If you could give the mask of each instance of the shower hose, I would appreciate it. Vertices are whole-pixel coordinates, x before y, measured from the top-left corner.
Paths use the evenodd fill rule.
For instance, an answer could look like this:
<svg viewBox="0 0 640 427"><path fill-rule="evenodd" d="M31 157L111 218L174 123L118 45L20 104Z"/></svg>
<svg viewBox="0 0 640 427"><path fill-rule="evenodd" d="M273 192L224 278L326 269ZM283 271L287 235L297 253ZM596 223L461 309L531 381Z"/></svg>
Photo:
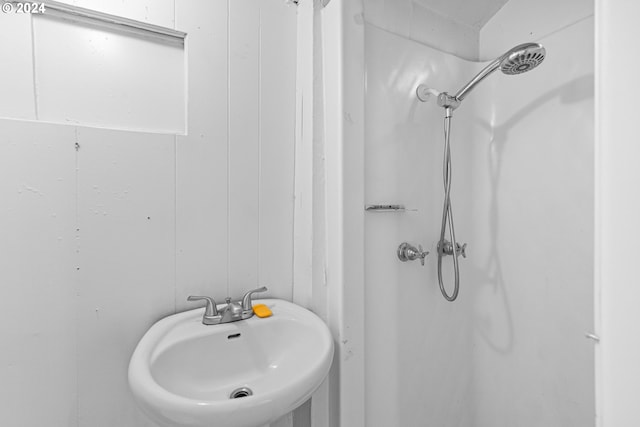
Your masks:
<svg viewBox="0 0 640 427"><path fill-rule="evenodd" d="M453 216L450 198L451 182L451 164L450 141L450 136L452 108L445 108L444 130L445 142L444 148L443 171L444 190L445 194L444 198L440 238L438 245L438 263L437 268L439 287L444 298L448 301L452 302L457 298L459 289L459 276L458 253L455 235ZM446 250L447 243L445 239L445 234L448 223L449 228L450 246L452 249L454 272L454 289L451 295L448 294L444 286L442 275L442 258L447 255Z"/></svg>

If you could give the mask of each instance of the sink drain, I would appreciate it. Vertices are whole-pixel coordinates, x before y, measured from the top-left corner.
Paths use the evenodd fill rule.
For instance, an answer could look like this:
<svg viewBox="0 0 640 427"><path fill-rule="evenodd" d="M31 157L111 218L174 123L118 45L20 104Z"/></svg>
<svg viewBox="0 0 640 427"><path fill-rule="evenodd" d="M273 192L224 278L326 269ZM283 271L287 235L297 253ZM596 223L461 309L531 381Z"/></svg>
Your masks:
<svg viewBox="0 0 640 427"><path fill-rule="evenodd" d="M234 399L246 397L251 396L253 393L251 389L247 387L243 387L236 389L229 395L230 399Z"/></svg>

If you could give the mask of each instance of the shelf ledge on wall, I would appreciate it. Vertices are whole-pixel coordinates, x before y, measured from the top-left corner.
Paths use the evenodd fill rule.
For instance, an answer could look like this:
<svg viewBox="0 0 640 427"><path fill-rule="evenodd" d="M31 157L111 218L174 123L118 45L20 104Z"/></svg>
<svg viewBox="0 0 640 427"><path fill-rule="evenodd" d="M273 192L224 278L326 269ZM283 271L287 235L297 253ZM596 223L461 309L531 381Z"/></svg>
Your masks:
<svg viewBox="0 0 640 427"><path fill-rule="evenodd" d="M184 41L187 34L181 31L176 30L135 20L76 6L50 0L42 1L46 10L42 16L51 16L69 20L76 22L81 22L106 27L120 31L128 32L143 36L162 40L173 44L184 45Z"/></svg>

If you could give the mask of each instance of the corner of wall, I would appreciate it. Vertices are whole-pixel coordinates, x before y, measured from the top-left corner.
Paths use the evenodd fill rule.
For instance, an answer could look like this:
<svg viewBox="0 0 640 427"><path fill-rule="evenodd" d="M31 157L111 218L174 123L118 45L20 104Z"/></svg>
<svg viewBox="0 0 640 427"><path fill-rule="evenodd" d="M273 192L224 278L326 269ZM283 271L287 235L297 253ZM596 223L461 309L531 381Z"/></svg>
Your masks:
<svg viewBox="0 0 640 427"><path fill-rule="evenodd" d="M514 45L530 41L536 41L594 14L593 2L581 0L568 0L560 2L553 0L540 0L533 3L528 0L510 0L479 30L479 60L492 60ZM526 20L520 19L521 16L528 16Z"/></svg>
<svg viewBox="0 0 640 427"><path fill-rule="evenodd" d="M333 391L338 391L332 397L330 417L339 419L339 425L354 427L364 427L364 306L354 302L363 300L364 286L364 105L364 37L363 6L361 1L334 0L322 10L323 76L325 102L326 180L327 273L327 312L328 322L336 341L336 355L330 379L337 378L331 386ZM350 302L346 311L346 301Z"/></svg>
<svg viewBox="0 0 640 427"><path fill-rule="evenodd" d="M467 60L477 60L479 52L479 30L455 21L432 10L419 3L411 1L404 1L364 0L364 20L369 24L392 33Z"/></svg>

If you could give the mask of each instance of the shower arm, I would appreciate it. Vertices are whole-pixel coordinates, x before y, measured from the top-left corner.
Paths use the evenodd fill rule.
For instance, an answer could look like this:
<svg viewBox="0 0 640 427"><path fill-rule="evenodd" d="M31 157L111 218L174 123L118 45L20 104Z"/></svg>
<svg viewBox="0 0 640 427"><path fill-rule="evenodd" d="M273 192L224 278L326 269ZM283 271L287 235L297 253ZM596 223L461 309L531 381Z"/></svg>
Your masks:
<svg viewBox="0 0 640 427"><path fill-rule="evenodd" d="M499 57L489 64L464 86L453 96L445 92L440 93L438 97L438 105L444 108L453 110L459 107L461 102L472 89L489 75L500 67L503 57ZM448 116L450 116L450 112L448 112Z"/></svg>
<svg viewBox="0 0 640 427"><path fill-rule="evenodd" d="M462 101L471 90L479 83L483 80L490 74L499 68L502 61L503 57L500 57L495 60L489 64L472 79L453 96L459 101Z"/></svg>

